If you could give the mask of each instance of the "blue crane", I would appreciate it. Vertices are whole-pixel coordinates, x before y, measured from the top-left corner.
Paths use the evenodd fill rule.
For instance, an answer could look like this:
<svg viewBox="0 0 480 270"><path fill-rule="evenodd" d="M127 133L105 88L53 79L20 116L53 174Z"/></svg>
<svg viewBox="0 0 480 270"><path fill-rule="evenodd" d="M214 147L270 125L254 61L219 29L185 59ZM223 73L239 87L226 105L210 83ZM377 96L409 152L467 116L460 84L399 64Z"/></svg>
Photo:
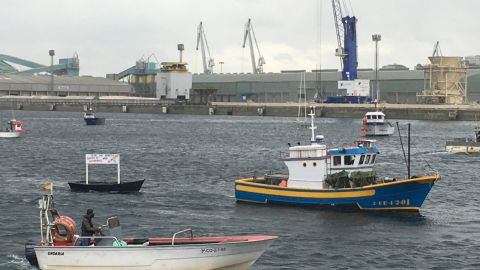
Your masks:
<svg viewBox="0 0 480 270"><path fill-rule="evenodd" d="M344 16L344 9L347 10L346 4L342 1L345 7L343 9L340 0L332 0L332 4L335 22L336 31L338 47L336 50L336 56L339 56L342 69L342 80L353 80L357 79L358 58L357 57L357 41L356 24L357 20L355 16Z"/></svg>

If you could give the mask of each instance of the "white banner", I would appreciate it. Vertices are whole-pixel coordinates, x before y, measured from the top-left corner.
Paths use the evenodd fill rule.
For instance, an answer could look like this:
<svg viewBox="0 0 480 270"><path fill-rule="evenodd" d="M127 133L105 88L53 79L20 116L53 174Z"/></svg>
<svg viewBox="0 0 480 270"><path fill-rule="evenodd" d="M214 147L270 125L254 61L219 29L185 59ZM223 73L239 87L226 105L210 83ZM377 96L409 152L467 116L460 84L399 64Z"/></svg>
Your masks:
<svg viewBox="0 0 480 270"><path fill-rule="evenodd" d="M118 154L86 154L86 164L120 164L120 155Z"/></svg>

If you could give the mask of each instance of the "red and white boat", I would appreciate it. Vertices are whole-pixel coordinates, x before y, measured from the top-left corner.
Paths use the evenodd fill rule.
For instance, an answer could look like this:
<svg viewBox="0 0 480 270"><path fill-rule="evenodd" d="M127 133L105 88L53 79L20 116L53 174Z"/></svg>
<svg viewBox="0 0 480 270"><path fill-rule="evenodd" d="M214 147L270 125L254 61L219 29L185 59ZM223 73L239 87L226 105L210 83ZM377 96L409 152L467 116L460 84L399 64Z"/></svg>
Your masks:
<svg viewBox="0 0 480 270"><path fill-rule="evenodd" d="M41 269L47 270L54 269L58 270L67 269L139 269L186 270L194 269L201 270L214 269L231 270L248 269L265 251L277 237L262 235L238 236L196 237L191 229L182 230L167 238L124 238L121 234L121 228L117 217L108 218L106 225L102 226L101 236L86 237L96 242L88 246L80 246L80 237L75 235L75 222L67 216L60 216L53 207L53 195L44 195L40 201L41 243L26 247L26 255L31 264L36 264ZM189 233L189 237L177 237L179 234Z"/></svg>
<svg viewBox="0 0 480 270"><path fill-rule="evenodd" d="M6 131L0 131L0 138L15 138L19 137L21 132L17 132L16 129L17 126L14 124L16 124L18 120L13 119L13 120L8 121L8 127L4 130ZM19 121L20 123L20 130L21 128L21 121ZM11 122L14 120L15 120L15 122Z"/></svg>

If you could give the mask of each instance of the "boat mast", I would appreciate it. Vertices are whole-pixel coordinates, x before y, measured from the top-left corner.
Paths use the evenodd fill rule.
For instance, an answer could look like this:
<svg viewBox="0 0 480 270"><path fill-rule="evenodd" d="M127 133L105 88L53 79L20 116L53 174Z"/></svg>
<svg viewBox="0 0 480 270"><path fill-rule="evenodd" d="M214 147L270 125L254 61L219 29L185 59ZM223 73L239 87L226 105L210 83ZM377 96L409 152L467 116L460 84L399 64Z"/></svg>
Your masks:
<svg viewBox="0 0 480 270"><path fill-rule="evenodd" d="M314 115L315 117L314 109L312 108L309 115L311 118L311 127L308 128L311 129L311 142L315 142L316 141L315 138L315 129L317 128L314 124Z"/></svg>
<svg viewBox="0 0 480 270"><path fill-rule="evenodd" d="M406 179L410 179L411 171L411 170L410 163L411 165L410 158L411 148L410 139L411 135L410 137L410 130L411 124L409 123L407 124L408 128L408 168L407 166L408 170L407 172L408 178Z"/></svg>

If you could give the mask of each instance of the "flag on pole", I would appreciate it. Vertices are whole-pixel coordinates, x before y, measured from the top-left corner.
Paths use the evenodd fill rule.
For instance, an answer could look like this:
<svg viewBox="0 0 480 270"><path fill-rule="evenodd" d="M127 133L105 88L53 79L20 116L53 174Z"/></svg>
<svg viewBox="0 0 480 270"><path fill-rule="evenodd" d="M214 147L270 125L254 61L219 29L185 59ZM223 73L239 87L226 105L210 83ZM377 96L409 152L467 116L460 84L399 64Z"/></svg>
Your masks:
<svg viewBox="0 0 480 270"><path fill-rule="evenodd" d="M41 188L45 190L52 191L53 187L53 185L50 181L49 183L45 183L40 185Z"/></svg>

